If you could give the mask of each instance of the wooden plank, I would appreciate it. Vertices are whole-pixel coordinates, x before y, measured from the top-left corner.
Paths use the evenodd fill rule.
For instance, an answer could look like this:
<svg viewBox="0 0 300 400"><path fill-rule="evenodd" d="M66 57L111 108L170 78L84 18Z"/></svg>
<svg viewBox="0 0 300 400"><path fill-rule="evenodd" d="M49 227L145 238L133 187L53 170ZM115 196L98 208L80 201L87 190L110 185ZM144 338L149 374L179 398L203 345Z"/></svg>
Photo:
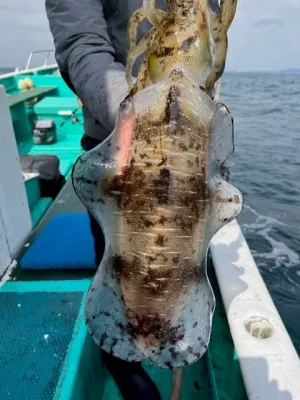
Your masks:
<svg viewBox="0 0 300 400"><path fill-rule="evenodd" d="M8 96L8 101L9 107L12 107L22 102L24 102L35 97L40 95L43 94L49 93L57 89L57 87L37 87L30 89L19 93L14 95Z"/></svg>

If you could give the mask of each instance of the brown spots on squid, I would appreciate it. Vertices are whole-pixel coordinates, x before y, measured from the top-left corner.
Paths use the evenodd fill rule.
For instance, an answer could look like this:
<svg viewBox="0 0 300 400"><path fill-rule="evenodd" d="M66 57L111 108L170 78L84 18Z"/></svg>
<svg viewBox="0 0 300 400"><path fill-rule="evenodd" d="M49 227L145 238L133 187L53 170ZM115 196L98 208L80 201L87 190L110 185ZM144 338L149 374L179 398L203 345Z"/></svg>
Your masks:
<svg viewBox="0 0 300 400"><path fill-rule="evenodd" d="M176 345L177 342L184 339L184 328L182 325L172 326L171 321L161 318L159 314L149 315L144 315L140 316L136 314L131 310L127 310L127 314L131 316L129 324L131 325L133 336L137 339L141 337L149 341L150 344L157 344L157 342L162 346L167 344Z"/></svg>
<svg viewBox="0 0 300 400"><path fill-rule="evenodd" d="M157 296L162 296L162 292L167 289L170 283L170 279L172 275L172 270L168 267L161 267L158 269L153 269L149 268L146 275L143 279L143 288L146 294L154 298Z"/></svg>
<svg viewBox="0 0 300 400"><path fill-rule="evenodd" d="M175 264L178 264L179 260L179 256L178 255L172 258L172 262Z"/></svg>
<svg viewBox="0 0 300 400"><path fill-rule="evenodd" d="M164 57L173 56L174 50L174 48L172 47L160 47L159 52L157 55L157 57Z"/></svg>
<svg viewBox="0 0 300 400"><path fill-rule="evenodd" d="M125 177L124 173L119 175L113 176L108 175L101 179L100 186L104 195L107 197L117 197L119 196L113 193L116 192L122 192L124 189L124 181Z"/></svg>
<svg viewBox="0 0 300 400"><path fill-rule="evenodd" d="M143 219L143 223L146 228L147 228L151 227L155 225L156 224L150 221L145 218L145 220L142 216L141 218Z"/></svg>
<svg viewBox="0 0 300 400"><path fill-rule="evenodd" d="M132 278L132 277L136 272L137 271L141 270L142 266L140 259L137 257L133 257L132 261L130 261L124 257L119 255L114 257L114 260L113 267L116 273L119 280L122 279L128 280Z"/></svg>
<svg viewBox="0 0 300 400"><path fill-rule="evenodd" d="M183 73L179 68L176 68L172 69L169 75L170 78L175 78L175 76L178 80L178 78L182 78L183 77Z"/></svg>
<svg viewBox="0 0 300 400"><path fill-rule="evenodd" d="M202 32L208 29L208 25L207 16L205 12L205 11L202 10L201 13L201 19L200 28L200 32Z"/></svg>
<svg viewBox="0 0 300 400"><path fill-rule="evenodd" d="M221 203L229 203L227 202L231 203L233 202L237 204L241 203L240 202L240 199L238 195L234 195L232 199L232 197L230 198L223 198L218 195L217 195L215 199L216 202Z"/></svg>
<svg viewBox="0 0 300 400"><path fill-rule="evenodd" d="M167 160L167 157L166 156L162 156L162 160L161 161L157 166L159 167L165 164L166 164Z"/></svg>
<svg viewBox="0 0 300 400"><path fill-rule="evenodd" d="M158 246L162 246L160 247L164 246L166 238L167 237L161 236L163 235L158 235L155 241L155 244Z"/></svg>
<svg viewBox="0 0 300 400"><path fill-rule="evenodd" d="M199 273L202 271L199 271L199 266L195 265L194 261L189 260L185 260L182 264L182 280L181 284L183 283L187 283L190 285L194 283L197 283L199 278Z"/></svg>
<svg viewBox="0 0 300 400"><path fill-rule="evenodd" d="M183 151L187 151L188 149L188 147L182 142L181 141L178 145L181 151L182 150ZM190 146L189 146L190 148L192 147Z"/></svg>
<svg viewBox="0 0 300 400"><path fill-rule="evenodd" d="M180 96L180 91L178 87L174 85L172 85L169 90L166 101L166 106L164 115L165 117L165 123L169 124L171 122L177 122L179 118L180 109L178 101L178 97Z"/></svg>
<svg viewBox="0 0 300 400"><path fill-rule="evenodd" d="M156 198L158 202L158 204L167 204L169 199L169 190L171 178L171 174L169 169L165 168L161 168L163 169L160 169L158 177L154 180L154 186L153 193Z"/></svg>
<svg viewBox="0 0 300 400"><path fill-rule="evenodd" d="M158 222L159 224L164 225L165 223L165 221L166 223L168 219L166 217L162 216L161 216Z"/></svg>
<svg viewBox="0 0 300 400"><path fill-rule="evenodd" d="M185 234L190 233L191 233L193 228L197 222L196 218L186 218L186 216L181 214L176 214L173 219L174 225L175 227L180 229L181 232Z"/></svg>
<svg viewBox="0 0 300 400"><path fill-rule="evenodd" d="M144 184L146 175L141 167L135 165L135 160L133 156L128 167L127 165L122 170L121 175L111 176L107 176L102 179L100 183L101 188L104 195L111 198L116 198L120 209L125 210L131 207L132 196L139 191ZM141 206L144 204L145 200L136 198L137 206Z"/></svg>
<svg viewBox="0 0 300 400"><path fill-rule="evenodd" d="M182 284L187 288L198 281L199 268L192 260L181 260L178 256L175 260L175 265L160 266L159 268L153 268L149 265L145 271L147 272L143 279L143 285L144 295L152 297L154 300L156 296L161 297L163 296L168 303L174 295L176 290L175 289L178 284L178 288L181 292L185 292L187 289L183 288ZM171 290L168 290L164 293L166 289L170 288L171 285Z"/></svg>
<svg viewBox="0 0 300 400"><path fill-rule="evenodd" d="M175 360L180 354L181 353L174 348L175 347L170 347L169 351L172 358L173 359Z"/></svg>
<svg viewBox="0 0 300 400"><path fill-rule="evenodd" d="M180 51L181 49L184 53L188 53L192 44L196 42L197 38L195 36L191 36L193 37L190 37L183 41L180 47Z"/></svg>

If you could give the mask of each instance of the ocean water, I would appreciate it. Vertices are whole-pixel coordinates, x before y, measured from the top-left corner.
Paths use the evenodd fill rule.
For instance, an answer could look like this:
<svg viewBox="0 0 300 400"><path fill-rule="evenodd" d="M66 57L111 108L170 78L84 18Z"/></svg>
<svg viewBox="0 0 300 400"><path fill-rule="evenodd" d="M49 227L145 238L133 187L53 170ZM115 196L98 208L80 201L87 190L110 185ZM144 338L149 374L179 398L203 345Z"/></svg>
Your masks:
<svg viewBox="0 0 300 400"><path fill-rule="evenodd" d="M0 67L0 74L4 74L9 73L14 71L14 68L7 67L7 68Z"/></svg>
<svg viewBox="0 0 300 400"><path fill-rule="evenodd" d="M222 82L221 101L228 106L234 119L235 133L235 151L228 161L230 166L230 181L243 192L245 202L244 210L238 219L260 271L278 310L298 352L300 355L300 153L300 74L278 73L225 73Z"/></svg>
<svg viewBox="0 0 300 400"><path fill-rule="evenodd" d="M260 271L298 352L300 355L300 154L300 74L278 73L225 73L222 82L221 99L229 108L234 119L235 131L235 152L228 161L230 168L230 181L243 192L245 202L244 210L238 219ZM10 71L0 69L0 73L6 73Z"/></svg>

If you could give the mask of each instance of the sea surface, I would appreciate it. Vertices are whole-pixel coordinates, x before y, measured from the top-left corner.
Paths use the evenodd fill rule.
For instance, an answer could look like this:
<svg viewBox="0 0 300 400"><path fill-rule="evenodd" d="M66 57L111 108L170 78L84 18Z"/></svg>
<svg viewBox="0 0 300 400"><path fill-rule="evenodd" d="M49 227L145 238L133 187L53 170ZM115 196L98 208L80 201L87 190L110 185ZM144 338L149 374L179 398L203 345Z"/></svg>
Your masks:
<svg viewBox="0 0 300 400"><path fill-rule="evenodd" d="M222 80L221 99L230 110L234 119L235 131L235 151L228 161L230 168L230 181L243 193L245 201L244 210L238 219L256 262L278 310L299 354L300 354L300 153L300 74L285 73L225 73Z"/></svg>
<svg viewBox="0 0 300 400"><path fill-rule="evenodd" d="M230 166L230 181L244 194L245 204L243 212L238 219L253 255L266 284L278 310L299 354L300 354L300 74L280 73L226 73L222 80L221 101L227 105L234 119L235 131L235 151L228 161Z"/></svg>
<svg viewBox="0 0 300 400"><path fill-rule="evenodd" d="M7 67L5 68L1 67L3 68L0 67L0 74L4 74L9 73L14 71L14 68Z"/></svg>

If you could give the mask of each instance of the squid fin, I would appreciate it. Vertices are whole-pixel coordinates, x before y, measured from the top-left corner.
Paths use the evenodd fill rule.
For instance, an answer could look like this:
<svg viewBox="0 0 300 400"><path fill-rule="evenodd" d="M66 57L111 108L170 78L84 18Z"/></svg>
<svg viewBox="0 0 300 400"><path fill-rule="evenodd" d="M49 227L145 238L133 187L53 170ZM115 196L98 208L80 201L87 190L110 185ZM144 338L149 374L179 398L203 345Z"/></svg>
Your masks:
<svg viewBox="0 0 300 400"><path fill-rule="evenodd" d="M121 298L121 293L114 266L114 256L111 248L107 250L87 295L85 307L85 321L89 331L95 342L103 350L124 360L132 362L140 361L145 358L133 341L131 332L123 302Z"/></svg>

